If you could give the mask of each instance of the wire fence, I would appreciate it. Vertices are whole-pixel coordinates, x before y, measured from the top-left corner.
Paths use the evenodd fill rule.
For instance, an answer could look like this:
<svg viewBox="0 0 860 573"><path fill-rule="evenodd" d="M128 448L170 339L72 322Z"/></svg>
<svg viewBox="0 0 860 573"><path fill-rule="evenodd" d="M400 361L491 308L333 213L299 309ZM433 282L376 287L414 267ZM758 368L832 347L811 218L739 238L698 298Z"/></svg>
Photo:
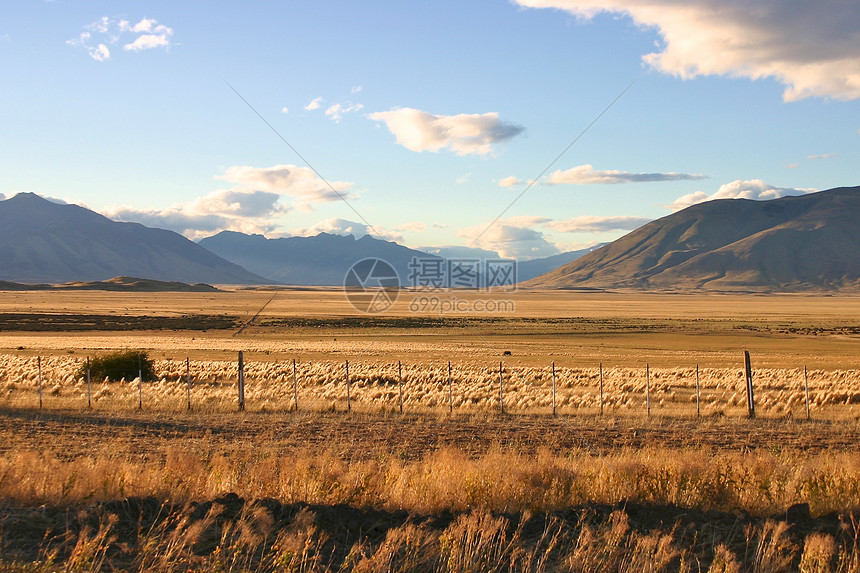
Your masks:
<svg viewBox="0 0 860 573"><path fill-rule="evenodd" d="M156 380L96 380L90 375L76 375L84 361L77 357L0 357L0 404L23 407L95 409L305 411L470 412L531 413L570 415L579 414L782 417L805 418L860 417L860 372L853 370L808 370L804 365L792 368L747 369L742 362L737 368L709 368L694 364L672 368L652 368L648 363L626 366L570 367L548 361L545 366L515 366L502 361L488 364L422 363L355 361L304 361L262 362L246 361L241 352L235 361L155 360Z"/></svg>

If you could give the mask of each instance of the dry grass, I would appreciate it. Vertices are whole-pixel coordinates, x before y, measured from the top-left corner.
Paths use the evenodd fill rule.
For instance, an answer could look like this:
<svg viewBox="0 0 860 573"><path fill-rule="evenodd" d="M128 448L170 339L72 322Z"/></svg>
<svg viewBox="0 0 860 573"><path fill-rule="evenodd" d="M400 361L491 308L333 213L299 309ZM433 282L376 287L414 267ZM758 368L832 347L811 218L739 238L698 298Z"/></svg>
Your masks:
<svg viewBox="0 0 860 573"><path fill-rule="evenodd" d="M408 312L408 293L388 314L389 322L343 327L341 317L356 316L339 290L281 291L255 323L242 332L0 333L0 571L762 571L859 571L860 456L855 441L860 403L860 363L856 351L860 298L536 293L508 294L518 305L512 316L456 316L436 327ZM270 291L236 291L210 294L5 293L0 312L73 313L79 307L93 313L135 316L226 315L247 321L272 296ZM72 374L85 356L123 348L146 349L155 357L159 380L143 384L144 412L137 413L138 383L93 381L89 413L86 383ZM746 421L740 357L746 347L753 356L759 422ZM245 351L247 412L235 414L238 350ZM36 356L42 356L45 408L38 413ZM806 417L803 365L808 365L812 423L795 421ZM292 358L296 358L299 414L281 414L293 407ZM192 413L186 413L185 357L190 357ZM651 419L645 419L645 363L650 364ZM695 367L699 363L702 419L695 419ZM330 412L346 410L345 367L349 359L351 415ZM499 363L502 359L505 414L499 416ZM552 417L552 362L556 363L557 417ZM404 416L395 415L402 394L396 361L401 360ZM598 364L605 374L602 418ZM454 363L449 395L447 361Z"/></svg>

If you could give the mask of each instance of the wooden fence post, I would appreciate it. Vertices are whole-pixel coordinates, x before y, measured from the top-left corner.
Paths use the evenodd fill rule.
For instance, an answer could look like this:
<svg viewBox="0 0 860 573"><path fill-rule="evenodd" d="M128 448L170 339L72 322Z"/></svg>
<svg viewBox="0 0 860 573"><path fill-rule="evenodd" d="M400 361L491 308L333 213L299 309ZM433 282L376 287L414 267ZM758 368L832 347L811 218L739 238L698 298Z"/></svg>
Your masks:
<svg viewBox="0 0 860 573"><path fill-rule="evenodd" d="M556 373L554 361L552 363L552 408L553 416L557 416L556 401Z"/></svg>
<svg viewBox="0 0 860 573"><path fill-rule="evenodd" d="M87 389L88 409L92 409L91 400L91 370L90 359L91 358L87 357Z"/></svg>
<svg viewBox="0 0 860 573"><path fill-rule="evenodd" d="M504 405L503 382L503 364L500 360L499 367L499 387L500 409L501 413L505 413Z"/></svg>
<svg viewBox="0 0 860 573"><path fill-rule="evenodd" d="M750 356L749 352L745 350L744 352L745 368L745 376L747 389L748 407L748 415L750 419L755 418L755 405L752 373Z"/></svg>
<svg viewBox="0 0 860 573"><path fill-rule="evenodd" d="M292 361L292 372L294 400L294 406L296 413L299 409L298 402L297 386L296 365L296 361L294 358Z"/></svg>
<svg viewBox="0 0 860 573"><path fill-rule="evenodd" d="M403 412L403 389L402 368L401 361L398 361L398 377L399 399L399 410L402 415Z"/></svg>
<svg viewBox="0 0 860 573"><path fill-rule="evenodd" d="M38 375L38 381L39 403L39 408L42 409L43 403L43 384L42 375L41 360L41 356L37 357Z"/></svg>
<svg viewBox="0 0 860 573"><path fill-rule="evenodd" d="M186 359L186 383L187 405L187 410L190 411L191 409L191 391L190 368L190 361L188 357Z"/></svg>
<svg viewBox="0 0 860 573"><path fill-rule="evenodd" d="M139 399L138 410L142 410L142 362L141 357L142 356L138 355L138 365L139 369L138 384L138 395Z"/></svg>
<svg viewBox="0 0 860 573"><path fill-rule="evenodd" d="M245 407L244 380L244 368L243 351L239 351L238 356L238 405L239 411L244 411Z"/></svg>
<svg viewBox="0 0 860 573"><path fill-rule="evenodd" d="M453 412L453 408L452 385L452 374L451 363L449 360L448 365L448 376L449 398L449 412Z"/></svg>
<svg viewBox="0 0 860 573"><path fill-rule="evenodd" d="M650 373L649 366L646 362L646 406L647 414L650 418L651 409L650 402Z"/></svg>
<svg viewBox="0 0 860 573"><path fill-rule="evenodd" d="M697 417L701 416L700 415L700 381L699 366L700 365L696 364L696 407Z"/></svg>
<svg viewBox="0 0 860 573"><path fill-rule="evenodd" d="M604 380L602 367L602 363L599 363L599 376L600 382L599 386L600 406L600 412L602 416L604 412Z"/></svg>
<svg viewBox="0 0 860 573"><path fill-rule="evenodd" d="M348 411L351 411L351 404L350 387L349 368L349 364L348 359L345 363L346 383L347 397L347 401Z"/></svg>
<svg viewBox="0 0 860 573"><path fill-rule="evenodd" d="M805 392L806 414L806 419L809 420L811 419L810 407L809 394L808 377L807 368L804 364L804 380Z"/></svg>

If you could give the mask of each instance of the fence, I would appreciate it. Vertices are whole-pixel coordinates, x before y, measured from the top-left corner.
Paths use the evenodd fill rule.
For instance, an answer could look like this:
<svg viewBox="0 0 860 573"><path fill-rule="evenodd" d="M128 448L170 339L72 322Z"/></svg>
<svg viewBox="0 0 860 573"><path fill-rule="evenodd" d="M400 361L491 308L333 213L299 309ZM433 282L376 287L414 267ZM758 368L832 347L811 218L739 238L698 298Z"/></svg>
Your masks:
<svg viewBox="0 0 860 573"><path fill-rule="evenodd" d="M746 352L743 368L700 368L698 364L687 367L654 369L647 365L605 368L601 362L591 368L564 367L551 362L544 367L517 367L501 362L485 366L470 364L405 364L401 362L247 362L240 351L237 361L156 361L159 380L111 382L73 376L82 361L66 357L23 358L9 355L0 361L0 383L5 383L5 404L46 408L115 408L169 410L254 410L258 411L329 410L441 411L566 414L587 413L599 414L686 415L789 416L808 419L814 416L856 416L860 408L860 373L853 370L829 371L803 368L754 370Z"/></svg>

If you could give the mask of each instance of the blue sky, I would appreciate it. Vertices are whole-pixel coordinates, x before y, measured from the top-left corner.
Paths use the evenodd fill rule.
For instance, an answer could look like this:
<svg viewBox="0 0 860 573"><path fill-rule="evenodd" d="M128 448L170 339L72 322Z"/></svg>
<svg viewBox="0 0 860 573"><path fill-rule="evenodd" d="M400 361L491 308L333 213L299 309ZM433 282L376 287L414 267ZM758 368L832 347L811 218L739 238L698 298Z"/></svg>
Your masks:
<svg viewBox="0 0 860 573"><path fill-rule="evenodd" d="M0 62L5 76L0 91L0 195L29 191L87 206L114 218L168 228L198 239L226 229L280 236L334 232L373 233L414 247L456 245L478 247L521 258L544 256L619 237L641 224L698 201L722 197L766 198L860 184L860 4L844 1L759 0L752 12L742 0L595 0L288 2L152 2L5 0L0 8Z"/></svg>

